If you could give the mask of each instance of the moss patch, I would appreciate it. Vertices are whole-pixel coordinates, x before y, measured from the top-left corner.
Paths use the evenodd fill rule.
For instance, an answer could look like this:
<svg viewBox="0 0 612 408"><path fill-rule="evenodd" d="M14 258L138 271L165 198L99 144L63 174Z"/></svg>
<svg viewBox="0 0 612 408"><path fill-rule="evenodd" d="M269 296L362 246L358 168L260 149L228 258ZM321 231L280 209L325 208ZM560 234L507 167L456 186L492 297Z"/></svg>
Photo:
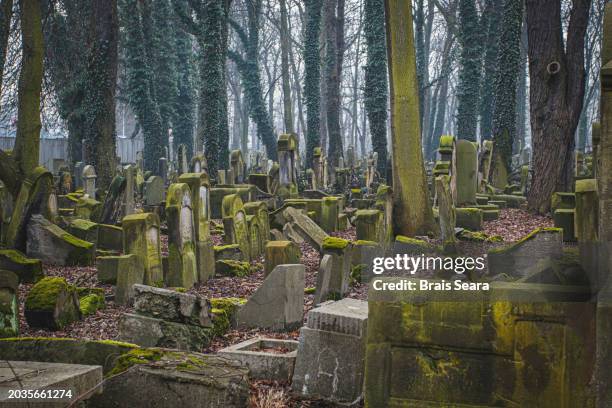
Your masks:
<svg viewBox="0 0 612 408"><path fill-rule="evenodd" d="M324 239L323 244L322 246L324 250L343 250L349 245L350 241L341 238L328 236Z"/></svg>
<svg viewBox="0 0 612 408"><path fill-rule="evenodd" d="M244 277L248 276L251 272L250 264L247 262L238 261L229 259L224 259L216 261L215 266L216 273L223 276L227 276Z"/></svg>
<svg viewBox="0 0 612 408"><path fill-rule="evenodd" d="M26 299L25 307L30 310L43 311L50 311L54 310L59 294L63 291L70 292L75 290L74 286L68 284L64 278L60 277L45 277L33 286Z"/></svg>
<svg viewBox="0 0 612 408"><path fill-rule="evenodd" d="M118 358L116 363L112 370L108 372L107 376L112 376L121 373L134 366L140 364L148 364L160 360L163 355L163 351L160 349L142 349L138 348L130 351L128 353L124 354Z"/></svg>
<svg viewBox="0 0 612 408"><path fill-rule="evenodd" d="M87 316L93 314L98 310L104 308L105 302L104 297L97 294L90 294L80 299L80 303L79 307L81 312L83 316Z"/></svg>

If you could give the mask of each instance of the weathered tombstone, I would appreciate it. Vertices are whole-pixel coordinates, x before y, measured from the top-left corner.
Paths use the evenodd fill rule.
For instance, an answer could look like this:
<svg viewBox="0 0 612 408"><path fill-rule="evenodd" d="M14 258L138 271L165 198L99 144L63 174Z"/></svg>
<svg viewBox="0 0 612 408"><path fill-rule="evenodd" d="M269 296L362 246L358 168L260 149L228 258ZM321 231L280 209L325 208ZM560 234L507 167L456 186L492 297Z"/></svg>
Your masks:
<svg viewBox="0 0 612 408"><path fill-rule="evenodd" d="M144 187L144 201L145 205L150 206L157 206L161 204L164 200L164 180L159 176L150 176L146 181Z"/></svg>
<svg viewBox="0 0 612 408"><path fill-rule="evenodd" d="M126 188L125 189L125 198L123 208L124 206L123 215L129 215L134 212L134 201L135 189L136 167L133 165L129 165L125 167Z"/></svg>
<svg viewBox="0 0 612 408"><path fill-rule="evenodd" d="M158 285L163 283L163 275L159 231L159 218L156 214L150 213L142 213L140 214L134 214L124 217L122 222L123 232L123 249L125 254L134 254L138 257L138 261L144 268L145 273L143 283L150 285Z"/></svg>
<svg viewBox="0 0 612 408"><path fill-rule="evenodd" d="M323 230L328 233L334 232L338 230L338 226L339 204L340 200L339 197L331 196L329 197L323 197L321 205L321 220L320 225Z"/></svg>
<svg viewBox="0 0 612 408"><path fill-rule="evenodd" d="M378 210L356 210L354 224L356 228L356 234L357 240L371 241L378 242L382 242L384 234L384 216L382 212Z"/></svg>
<svg viewBox="0 0 612 408"><path fill-rule="evenodd" d="M250 259L250 246L248 225L242 201L238 195L232 194L224 197L222 202L223 212L223 221L226 243L231 244L235 243L239 245L246 261Z"/></svg>
<svg viewBox="0 0 612 408"><path fill-rule="evenodd" d="M57 184L57 192L61 195L65 195L71 193L73 188L72 183L72 177L69 171L61 171L60 172Z"/></svg>
<svg viewBox="0 0 612 408"><path fill-rule="evenodd" d="M325 187L323 184L323 167L321 149L320 147L315 147L313 150L313 171L314 173L312 189L315 190L320 189L324 189Z"/></svg>
<svg viewBox="0 0 612 408"><path fill-rule="evenodd" d="M224 185L228 184L227 175L227 174L226 170L218 170L217 173L217 184Z"/></svg>
<svg viewBox="0 0 612 408"><path fill-rule="evenodd" d="M298 145L297 137L293 134L281 134L278 139L277 146L279 165L279 191L277 192L282 199L287 198L294 197L298 194L297 185L297 175Z"/></svg>
<svg viewBox="0 0 612 408"><path fill-rule="evenodd" d="M324 239L322 265L326 255L330 255L329 262L329 271L320 272L317 276L317 283L314 300L314 304L318 304L328 300L338 300L345 296L349 289L351 266L351 257L352 245L350 241L339 238L331 237Z"/></svg>
<svg viewBox="0 0 612 408"><path fill-rule="evenodd" d="M452 162L453 168L451 175L451 188L453 200L456 207L475 205L476 203L478 163L476 145L472 142L462 139L455 142L454 157Z"/></svg>
<svg viewBox="0 0 612 408"><path fill-rule="evenodd" d="M184 183L174 183L169 186L167 195L165 212L168 225L168 243L169 249L168 272L165 278L166 286L190 288L198 281L198 275L195 245L196 241L191 191L188 185Z"/></svg>
<svg viewBox="0 0 612 408"><path fill-rule="evenodd" d="M103 204L99 222L104 224L108 224L112 225L117 223L121 219L123 212L122 202L126 187L126 179L122 176L119 175L114 177L110 185Z"/></svg>
<svg viewBox="0 0 612 408"><path fill-rule="evenodd" d="M87 165L83 168L82 177L84 185L84 193L89 197L96 200L96 180L97 176L94 167L90 165Z"/></svg>
<svg viewBox="0 0 612 408"><path fill-rule="evenodd" d="M177 148L177 164L178 162L177 171L179 176L184 173L189 172L189 160L187 156L188 154L187 146L183 144L179 144Z"/></svg>
<svg viewBox="0 0 612 408"><path fill-rule="evenodd" d="M115 296L115 303L122 305L130 305L134 297L134 284L143 284L145 276L144 266L135 254L130 254L117 257L113 257L115 262L116 269L115 273L116 277Z"/></svg>
<svg viewBox="0 0 612 408"><path fill-rule="evenodd" d="M306 325L300 329L298 352L292 383L292 391L302 397L325 400L343 406L357 406L362 398L366 349L365 345L368 322L368 302L352 299L344 299L336 302L327 302L313 309L308 313Z"/></svg>
<svg viewBox="0 0 612 408"><path fill-rule="evenodd" d="M26 254L30 257L39 259L43 262L53 265L66 266L71 266L78 265L85 266L92 265L95 257L95 247L93 243L77 238L53 223L39 214L31 215L27 228L27 247Z"/></svg>
<svg viewBox="0 0 612 408"><path fill-rule="evenodd" d="M594 283L598 280L597 271L598 253L597 249L598 243L598 192L596 179L576 180L575 193L575 200L576 204L574 221L575 225L574 231L578 242L580 257L580 261L583 268L589 275Z"/></svg>
<svg viewBox="0 0 612 408"><path fill-rule="evenodd" d="M245 182L246 170L246 165L243 159L241 150L233 150L230 154L230 168L233 173L233 184L242 184Z"/></svg>
<svg viewBox="0 0 612 408"><path fill-rule="evenodd" d="M298 246L294 243L290 241L269 241L265 247L265 257L264 276L268 276L273 271L276 266L283 264L299 264L300 260L301 252Z"/></svg>
<svg viewBox="0 0 612 408"><path fill-rule="evenodd" d="M455 233L455 227L456 221L455 214L455 210L452 199L450 187L450 181L449 176L445 175L435 177L435 187L438 204L439 222L441 233L441 237L445 251L454 251L456 242Z"/></svg>
<svg viewBox="0 0 612 408"><path fill-rule="evenodd" d="M296 208L288 207L283 211L283 215L288 222L286 225L290 225L295 232L301 237L301 239L307 242L316 249L320 251L322 250L323 242L329 235L309 217Z"/></svg>
<svg viewBox="0 0 612 408"><path fill-rule="evenodd" d="M479 153L478 190L480 192L486 192L486 187L489 181L490 172L494 145L492 140L486 140L482 142L482 147Z"/></svg>
<svg viewBox="0 0 612 408"><path fill-rule="evenodd" d="M19 277L13 272L0 269L0 338L7 337L17 337L19 334L19 310L18 293Z"/></svg>
<svg viewBox="0 0 612 408"><path fill-rule="evenodd" d="M84 186L83 176L83 172L85 165L83 162L76 162L74 166L74 176L75 186L74 184L75 189L82 189Z"/></svg>
<svg viewBox="0 0 612 408"><path fill-rule="evenodd" d="M208 168L206 159L204 155L201 153L197 153L192 159L190 168L192 173L201 173L207 171Z"/></svg>
<svg viewBox="0 0 612 408"><path fill-rule="evenodd" d="M204 282L213 276L215 271L214 266L214 250L212 241L210 235L210 228L209 224L210 218L210 182L206 173L187 173L179 176L179 182L185 183L189 185L191 191L195 230L197 263L198 271L198 281Z"/></svg>
<svg viewBox="0 0 612 408"><path fill-rule="evenodd" d="M265 279L263 283L257 290L239 310L236 317L237 327L256 328L264 328L273 330L290 331L295 329L301 325L303 320L303 303L305 266L300 264L277 265Z"/></svg>
<svg viewBox="0 0 612 408"><path fill-rule="evenodd" d="M168 167L168 159L163 157L158 159L158 170L157 172L160 177L164 180L164 183L167 183L169 174Z"/></svg>

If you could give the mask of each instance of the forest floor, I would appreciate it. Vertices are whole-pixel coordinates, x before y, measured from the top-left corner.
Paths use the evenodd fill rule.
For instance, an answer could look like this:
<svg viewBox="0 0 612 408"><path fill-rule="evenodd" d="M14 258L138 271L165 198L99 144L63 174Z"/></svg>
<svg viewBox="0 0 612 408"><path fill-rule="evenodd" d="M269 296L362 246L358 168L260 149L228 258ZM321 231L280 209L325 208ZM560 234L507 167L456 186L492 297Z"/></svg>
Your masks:
<svg viewBox="0 0 612 408"><path fill-rule="evenodd" d="M19 288L20 312L20 337L58 337L97 340L109 339L115 341L118 337L118 323L122 314L132 312L133 308L116 305L113 301L113 286L98 283L96 267L58 267L44 264L44 272L46 276L63 276L69 283L82 287L92 287L103 288L109 300L104 308L58 331L52 331L33 329L28 326L23 314L25 299L32 285L22 283ZM500 243L460 242L459 250L466 254L478 254L482 256L491 246L502 245L518 240L536 228L553 226L552 220L548 217L534 215L523 209L502 209L497 220L484 222L484 232L489 235L499 235L504 241ZM214 278L193 288L189 292L196 293L210 298L219 297L248 297L263 283L263 256L252 261L253 273L244 278L232 277ZM322 407L327 405L318 401L306 400L297 400L291 397L289 384L263 381L251 381L251 407ZM284 333L253 329L255 330L230 330L224 336L216 338L202 352L211 353L228 346L258 336L298 340L299 330ZM313 247L305 243L301 245L302 254L301 261L306 266L305 288L315 287L320 255ZM355 284L347 296L353 298L367 300L367 284ZM352 227L345 231L334 233L332 235L355 241L355 228ZM314 294L304 294L304 315L313 307ZM162 252L167 252L167 237L162 236ZM216 244L221 244L221 237L216 234L213 238Z"/></svg>

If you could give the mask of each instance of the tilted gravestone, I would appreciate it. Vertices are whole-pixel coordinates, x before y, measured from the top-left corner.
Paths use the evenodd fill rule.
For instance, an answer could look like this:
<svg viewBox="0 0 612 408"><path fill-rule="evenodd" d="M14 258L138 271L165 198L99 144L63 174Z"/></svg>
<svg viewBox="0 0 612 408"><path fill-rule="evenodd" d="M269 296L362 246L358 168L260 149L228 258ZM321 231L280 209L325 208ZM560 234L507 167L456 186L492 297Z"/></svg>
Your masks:
<svg viewBox="0 0 612 408"><path fill-rule="evenodd" d="M190 288L198 281L198 276L195 244L196 240L191 192L187 183L174 183L169 186L166 202L165 212L168 225L168 245L169 249L168 270L165 280L167 286Z"/></svg>
<svg viewBox="0 0 612 408"><path fill-rule="evenodd" d="M263 283L257 290L239 310L236 317L237 326L248 328L264 328L272 330L290 331L295 329L301 325L303 317L304 295L304 282L305 266L300 264L277 265L265 279Z"/></svg>
<svg viewBox="0 0 612 408"><path fill-rule="evenodd" d="M230 184L241 184L245 182L246 173L246 165L243 159L241 150L233 150L230 154L230 170L232 170L233 180L230 180Z"/></svg>

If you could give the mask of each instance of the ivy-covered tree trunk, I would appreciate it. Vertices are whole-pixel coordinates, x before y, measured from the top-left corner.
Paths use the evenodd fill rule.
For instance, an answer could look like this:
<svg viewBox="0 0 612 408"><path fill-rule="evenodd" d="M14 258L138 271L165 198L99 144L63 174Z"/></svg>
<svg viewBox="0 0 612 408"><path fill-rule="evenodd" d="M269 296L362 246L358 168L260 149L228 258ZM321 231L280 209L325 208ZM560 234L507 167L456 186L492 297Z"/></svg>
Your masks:
<svg viewBox="0 0 612 408"><path fill-rule="evenodd" d="M457 138L476 141L477 137L478 104L480 88L481 58L481 38L478 12L476 8L475 0L459 0L459 23L458 36L462 48L460 60L459 81L457 88L458 105L457 110Z"/></svg>
<svg viewBox="0 0 612 408"><path fill-rule="evenodd" d="M159 158L164 156L164 148L166 138L159 109L155 102L154 79L150 57L147 53L145 39L145 33L150 34L152 29L152 23L148 0L122 0L122 22L125 32L125 62L127 74L127 92L130 104L143 131L144 139L144 166L146 170L156 171Z"/></svg>
<svg viewBox="0 0 612 408"><path fill-rule="evenodd" d="M174 145L184 144L187 148L189 157L193 155L194 151L193 141L195 120L196 97L195 92L193 46L191 37L188 33L181 29L177 29L175 46L177 53L177 96L174 109L173 128Z"/></svg>
<svg viewBox="0 0 612 408"><path fill-rule="evenodd" d="M150 41L151 41L150 58L155 79L154 84L156 103L159 109L164 135L168 136L170 128L174 126L173 120L175 116L175 112L178 89L177 84L177 61L176 26L170 0L151 0L152 31ZM164 146L168 145L168 138L164 136Z"/></svg>
<svg viewBox="0 0 612 408"><path fill-rule="evenodd" d="M494 92L498 66L498 55L499 47L504 45L501 38L503 34L503 30L508 29L502 24L500 27L500 19L502 12L503 4L503 0L486 0L482 18L483 22L482 26L486 26L486 40L484 45L483 77L481 82L480 111L480 134L481 140L490 139L493 137L492 129L493 115ZM523 3L519 1L515 3Z"/></svg>
<svg viewBox="0 0 612 408"><path fill-rule="evenodd" d="M266 107L261 81L261 77L259 69L259 28L262 5L262 0L246 0L248 20L248 32L245 32L236 22L232 22L232 26L236 31L246 51L244 59L238 52L231 51L229 54L230 58L235 62L241 75L249 107L249 115L253 121L257 126L257 134L259 139L263 144L266 150L268 158L276 160L277 156L276 141L270 115Z"/></svg>
<svg viewBox="0 0 612 408"><path fill-rule="evenodd" d="M365 71L364 104L368 119L373 151L378 153L378 172L382 176L386 175L387 155L387 109L388 93L387 70L387 57L385 31L384 0L365 0L364 9L364 30L367 48L367 59Z"/></svg>
<svg viewBox="0 0 612 408"><path fill-rule="evenodd" d="M114 176L116 160L115 103L115 95L117 79L118 49L118 38L119 32L116 0L91 0L89 59L88 57L86 96L84 100L86 112L86 124L84 128L85 154L85 162L95 165L99 186L105 189L109 186Z"/></svg>
<svg viewBox="0 0 612 408"><path fill-rule="evenodd" d="M531 209L541 213L549 212L551 194L556 191L568 191L572 185L574 137L583 103L585 78L584 57L584 40L589 16L590 0L573 0L571 8L567 33L564 38L560 0L526 0L526 8L528 35L531 125L533 153L533 176L528 198L528 204Z"/></svg>
<svg viewBox="0 0 612 408"><path fill-rule="evenodd" d="M17 130L13 156L17 164L21 176L26 176L39 164L39 154L41 123L40 111L43 71L44 46L42 30L41 0L20 0L22 44L22 61L18 84L18 109Z"/></svg>
<svg viewBox="0 0 612 408"><path fill-rule="evenodd" d="M327 97L326 110L327 114L328 144L327 153L332 173L339 164L339 158L344 156L343 149L343 143L340 125L340 88L342 73L342 66L344 50L344 0L327 0L325 7L328 8L325 12L326 20L326 51L325 80L327 91Z"/></svg>
<svg viewBox="0 0 612 408"><path fill-rule="evenodd" d="M516 108L517 86L520 68L520 47L521 27L523 16L523 1L505 0L501 35L499 39L499 52L497 62L494 102L495 103L492 127L494 146L493 153L496 159L492 161L491 173L503 174L508 175L511 171L511 166L513 146L513 142L516 135ZM504 188L506 179L503 184L495 187ZM501 165L504 168L496 168ZM492 180L496 180L495 176Z"/></svg>
<svg viewBox="0 0 612 408"><path fill-rule="evenodd" d="M394 234L408 236L425 235L434 231L433 215L429 200L422 150L418 97L418 89L411 6L411 2L403 0L386 0L386 24L389 66L391 112L393 193L393 226Z"/></svg>
<svg viewBox="0 0 612 408"><path fill-rule="evenodd" d="M323 0L305 0L305 10L304 47L304 97L306 108L307 117L306 124L306 168L312 168L314 148L320 146L320 106L321 102L320 93L320 58L319 49L321 25L321 19Z"/></svg>

